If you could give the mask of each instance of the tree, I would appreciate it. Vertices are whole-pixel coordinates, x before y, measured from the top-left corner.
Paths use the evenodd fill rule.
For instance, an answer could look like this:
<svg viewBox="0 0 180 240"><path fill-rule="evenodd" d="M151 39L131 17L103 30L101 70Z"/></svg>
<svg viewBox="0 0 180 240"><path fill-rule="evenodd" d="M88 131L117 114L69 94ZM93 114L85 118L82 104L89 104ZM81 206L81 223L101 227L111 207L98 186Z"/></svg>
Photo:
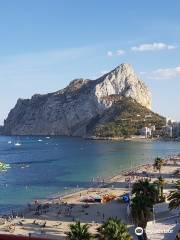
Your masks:
<svg viewBox="0 0 180 240"><path fill-rule="evenodd" d="M176 183L176 190L173 191L169 194L168 199L170 201L169 206L170 210L179 208L180 206L180 181L179 179Z"/></svg>
<svg viewBox="0 0 180 240"><path fill-rule="evenodd" d="M140 196L136 196L132 199L131 208L131 212L132 218L135 224L139 227L143 228L143 239L146 240L147 240L146 230L147 222L151 219L152 215L152 203L148 196L142 195L138 195Z"/></svg>
<svg viewBox="0 0 180 240"><path fill-rule="evenodd" d="M128 232L127 226L121 222L121 221L117 219L109 218L103 225L98 228L98 232L97 236L96 236L98 240L131 240L133 239Z"/></svg>
<svg viewBox="0 0 180 240"><path fill-rule="evenodd" d="M81 224L79 221L74 224L71 224L70 226L70 230L67 234L67 239L70 240L88 240L92 239L92 235L90 234L88 230L89 230L89 226L87 224L81 225Z"/></svg>
<svg viewBox="0 0 180 240"><path fill-rule="evenodd" d="M148 179L141 179L139 180L133 184L132 189L132 194L135 194L135 196L145 196L149 198L151 200L152 204L157 202L158 198L158 192L154 185L150 183L150 180Z"/></svg>
<svg viewBox="0 0 180 240"><path fill-rule="evenodd" d="M163 179L161 176L159 177L158 178L154 183L156 186L157 184L158 192L159 196L162 201L163 199L163 191L165 183L164 177Z"/></svg>
<svg viewBox="0 0 180 240"><path fill-rule="evenodd" d="M160 174L163 164L164 166L164 160L161 158L157 157L154 161L154 165L152 166L154 166L154 170L158 170Z"/></svg>

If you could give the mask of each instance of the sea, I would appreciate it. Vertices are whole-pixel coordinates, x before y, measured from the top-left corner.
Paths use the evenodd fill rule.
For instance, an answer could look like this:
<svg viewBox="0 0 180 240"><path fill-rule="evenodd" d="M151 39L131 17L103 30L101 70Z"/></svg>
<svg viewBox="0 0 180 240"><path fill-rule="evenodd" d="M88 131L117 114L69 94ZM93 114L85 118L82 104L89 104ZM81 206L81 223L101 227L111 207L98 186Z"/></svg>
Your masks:
<svg viewBox="0 0 180 240"><path fill-rule="evenodd" d="M14 210L19 210L28 204L38 199L52 198L58 195L63 195L84 188L89 187L101 180L118 174L124 170L130 169L138 165L153 162L154 158L158 156L162 157L180 153L180 142L168 141L145 141L141 142L125 141L115 141L93 140L71 137L44 137L40 136L30 137L26 136L20 137L8 137L0 136L0 162L9 164L10 168L5 171L0 171L0 214L6 214Z"/></svg>

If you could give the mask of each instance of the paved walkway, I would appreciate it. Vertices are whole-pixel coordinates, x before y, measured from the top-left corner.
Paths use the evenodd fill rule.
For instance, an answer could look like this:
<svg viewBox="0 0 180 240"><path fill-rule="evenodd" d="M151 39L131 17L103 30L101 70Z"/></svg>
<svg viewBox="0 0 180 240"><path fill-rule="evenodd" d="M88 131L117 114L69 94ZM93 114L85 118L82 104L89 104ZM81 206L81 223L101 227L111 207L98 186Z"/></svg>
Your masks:
<svg viewBox="0 0 180 240"><path fill-rule="evenodd" d="M178 223L176 218L171 218L173 219L164 220L154 223L153 222L149 222L146 229L148 238L150 240L174 240L177 232L180 228L180 224Z"/></svg>

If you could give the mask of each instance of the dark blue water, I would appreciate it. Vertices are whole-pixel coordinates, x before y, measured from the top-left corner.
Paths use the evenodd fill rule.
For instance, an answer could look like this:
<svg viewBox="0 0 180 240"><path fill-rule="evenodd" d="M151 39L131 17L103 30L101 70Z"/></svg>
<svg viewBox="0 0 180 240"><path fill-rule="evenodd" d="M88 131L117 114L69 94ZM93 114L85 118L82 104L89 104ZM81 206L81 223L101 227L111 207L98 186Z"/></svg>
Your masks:
<svg viewBox="0 0 180 240"><path fill-rule="evenodd" d="M152 162L154 157L159 156L166 156L166 155L180 152L180 142L112 142L104 141L84 140L80 138L56 137L48 139L44 137L0 137L0 161L10 164L11 168L6 172L0 172L0 213L4 212L8 209L14 209L23 205L35 199L45 198L57 193L64 193L72 189L90 186L93 177L101 176L105 178L116 174L121 171L142 163ZM16 141L21 143L21 146L15 146ZM12 141L11 145L7 141ZM40 138L42 141L38 141Z"/></svg>

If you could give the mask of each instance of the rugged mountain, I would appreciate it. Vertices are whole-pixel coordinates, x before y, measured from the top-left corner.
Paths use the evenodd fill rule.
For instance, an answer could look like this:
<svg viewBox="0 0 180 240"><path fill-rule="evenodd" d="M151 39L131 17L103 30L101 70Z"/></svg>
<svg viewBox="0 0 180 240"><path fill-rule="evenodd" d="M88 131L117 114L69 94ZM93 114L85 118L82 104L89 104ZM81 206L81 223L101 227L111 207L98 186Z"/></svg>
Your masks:
<svg viewBox="0 0 180 240"><path fill-rule="evenodd" d="M122 64L110 72L95 80L81 79L75 79L64 89L56 92L43 95L37 94L30 99L19 99L16 105L10 112L4 123L4 133L14 135L57 135L80 136L86 135L88 130L87 126L89 126L92 120L104 113L114 105L120 97L129 97L135 100L141 105L149 109L151 108L151 99L150 92L143 82L138 77L131 66L128 64Z"/></svg>

